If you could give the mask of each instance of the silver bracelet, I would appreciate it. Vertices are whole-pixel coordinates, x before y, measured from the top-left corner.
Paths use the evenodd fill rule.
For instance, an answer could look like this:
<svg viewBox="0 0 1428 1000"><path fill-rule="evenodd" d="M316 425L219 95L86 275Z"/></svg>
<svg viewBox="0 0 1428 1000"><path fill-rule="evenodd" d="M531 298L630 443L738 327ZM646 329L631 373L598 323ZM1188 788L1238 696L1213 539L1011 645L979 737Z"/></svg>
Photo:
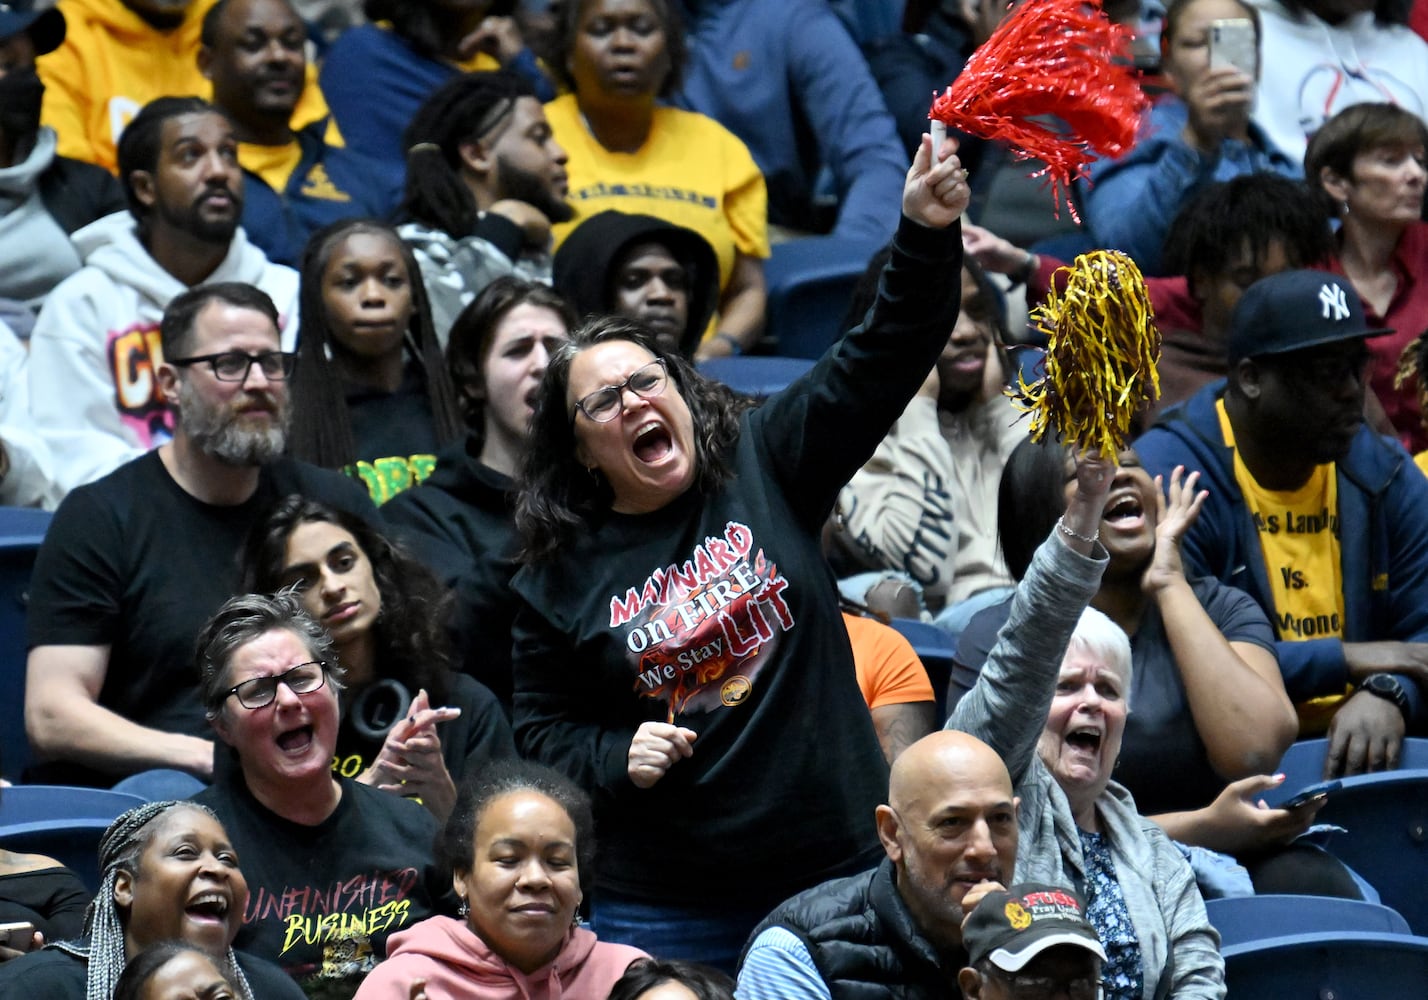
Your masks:
<svg viewBox="0 0 1428 1000"><path fill-rule="evenodd" d="M1079 533L1070 528L1064 521L1064 517L1059 517L1055 525L1059 531L1071 538L1085 543L1089 545L1095 545L1099 539L1099 528L1093 536L1086 536Z"/></svg>

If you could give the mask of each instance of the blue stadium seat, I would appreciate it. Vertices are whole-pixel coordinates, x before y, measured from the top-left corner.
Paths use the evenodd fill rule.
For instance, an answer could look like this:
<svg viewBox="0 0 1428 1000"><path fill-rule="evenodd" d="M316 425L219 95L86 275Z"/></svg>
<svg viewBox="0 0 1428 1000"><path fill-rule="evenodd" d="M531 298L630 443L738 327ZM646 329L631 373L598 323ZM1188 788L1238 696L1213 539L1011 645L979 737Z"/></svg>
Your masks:
<svg viewBox="0 0 1428 1000"><path fill-rule="evenodd" d="M843 332L841 323L854 289L872 257L882 246L876 242L817 235L775 245L765 267L768 294L766 331L777 341L777 354L787 357L818 359Z"/></svg>
<svg viewBox="0 0 1428 1000"><path fill-rule="evenodd" d="M1265 795L1265 801L1274 806L1301 789L1320 781L1329 741L1325 738L1299 740L1287 749L1276 770L1287 775L1280 787ZM1428 769L1428 738L1410 737L1403 741L1399 764L1401 769Z"/></svg>
<svg viewBox="0 0 1428 1000"><path fill-rule="evenodd" d="M939 727L947 720L947 696L955 644L948 634L937 626L917 619L907 618L892 618L889 624L906 638L923 664L933 688L937 723Z"/></svg>
<svg viewBox="0 0 1428 1000"><path fill-rule="evenodd" d="M1326 847L1378 891L1382 902L1402 914L1415 934L1428 935L1428 897L1423 888L1428 882L1428 769L1413 769L1346 777L1318 812L1316 822L1339 825L1347 831L1330 838Z"/></svg>
<svg viewBox="0 0 1428 1000"><path fill-rule="evenodd" d="M23 712L26 660L25 622L28 588L35 555L53 516L48 512L26 508L0 507L0 773L17 782L32 758L24 727Z"/></svg>
<svg viewBox="0 0 1428 1000"><path fill-rule="evenodd" d="M1412 932L1403 916L1389 907L1363 901L1329 897L1267 894L1206 900L1206 908L1211 923L1221 935L1222 947L1268 938L1318 932L1353 931L1408 935Z"/></svg>
<svg viewBox="0 0 1428 1000"><path fill-rule="evenodd" d="M1428 991L1428 938L1368 932L1331 931L1269 938L1223 947L1228 997L1258 1000L1379 1000L1423 997Z"/></svg>
<svg viewBox="0 0 1428 1000"><path fill-rule="evenodd" d="M41 785L18 785L0 791L0 845L13 851L52 856L74 870L91 890L97 890L99 878L97 857L99 840L114 818L146 801L136 796L110 790L81 787Z"/></svg>
<svg viewBox="0 0 1428 1000"><path fill-rule="evenodd" d="M758 356L730 356L710 359L699 363L698 368L701 373L743 394L763 399L781 390L810 369L814 362L801 358Z"/></svg>

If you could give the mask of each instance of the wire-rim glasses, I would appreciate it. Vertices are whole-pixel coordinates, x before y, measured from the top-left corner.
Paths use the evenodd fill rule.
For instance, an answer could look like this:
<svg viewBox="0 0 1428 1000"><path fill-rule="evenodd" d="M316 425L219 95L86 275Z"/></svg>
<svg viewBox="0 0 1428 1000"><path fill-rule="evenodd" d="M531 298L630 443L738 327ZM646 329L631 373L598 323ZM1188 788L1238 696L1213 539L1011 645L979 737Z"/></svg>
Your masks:
<svg viewBox="0 0 1428 1000"><path fill-rule="evenodd" d="M668 385L668 373L665 359L659 358L638 368L619 384L607 386L588 394L578 401L570 417L573 425L578 413L582 412L591 420L598 423L609 422L621 414L624 408L624 392L626 387L642 398L651 399L660 396Z"/></svg>

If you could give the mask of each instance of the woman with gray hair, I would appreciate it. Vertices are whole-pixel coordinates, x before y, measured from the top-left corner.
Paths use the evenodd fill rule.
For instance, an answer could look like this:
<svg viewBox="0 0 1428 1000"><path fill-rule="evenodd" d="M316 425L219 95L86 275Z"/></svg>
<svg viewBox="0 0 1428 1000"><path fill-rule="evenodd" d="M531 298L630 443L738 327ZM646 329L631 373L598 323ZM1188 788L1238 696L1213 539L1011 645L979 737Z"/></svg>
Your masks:
<svg viewBox="0 0 1428 1000"><path fill-rule="evenodd" d="M1132 652L1126 634L1102 613L1088 607L1109 559L1100 541L1102 514L1116 474L1110 461L1083 456L1077 460L1076 485L1063 514L1034 557L1013 598L1008 621L971 691L960 701L947 726L976 735L995 749L1005 762L1019 797L1016 880L1074 886L1087 901L1087 915L1108 955L1102 972L1105 1000L1152 1000L1156 998L1222 998L1225 994L1223 962L1189 863L1164 832L1138 813L1131 795L1111 780L1125 728ZM1172 478L1166 521L1192 521L1204 497Z"/></svg>
<svg viewBox="0 0 1428 1000"><path fill-rule="evenodd" d="M341 669L335 659L331 640L290 591L271 596L249 595L229 599L199 634L197 659L201 691L212 726L237 759L236 767L218 766L215 784L195 798L214 809L250 862L247 873L253 897L237 940L243 947L277 962L306 989L348 994L385 955L387 936L436 912L436 903L443 895L431 848L437 824L419 804L334 774L331 768L338 730Z"/></svg>
<svg viewBox="0 0 1428 1000"><path fill-rule="evenodd" d="M235 850L222 824L211 810L194 802L170 801L150 802L127 811L111 824L99 844L100 889L86 912L83 936L76 940L56 943L0 966L0 996L26 996L36 1000L109 1000L128 959L156 943L172 939L187 942L209 952L244 1000L301 1000L303 992L272 963L231 949L250 898Z"/></svg>

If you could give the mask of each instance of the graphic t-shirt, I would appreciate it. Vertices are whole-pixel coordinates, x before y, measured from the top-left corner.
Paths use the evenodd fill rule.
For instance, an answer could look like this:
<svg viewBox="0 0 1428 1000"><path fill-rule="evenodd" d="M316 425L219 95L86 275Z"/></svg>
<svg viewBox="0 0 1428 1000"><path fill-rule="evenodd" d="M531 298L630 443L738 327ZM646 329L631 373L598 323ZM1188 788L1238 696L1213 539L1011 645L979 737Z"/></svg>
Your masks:
<svg viewBox="0 0 1428 1000"><path fill-rule="evenodd" d="M850 644L818 537L840 488L873 452L945 345L959 296L940 279L961 265L957 230L934 231L903 220L869 325L848 335L804 377L743 417L728 461L733 474L719 489L692 488L653 513L593 513L550 559L523 567L511 584L522 600L513 636L516 737L521 753L566 771L594 792L601 853L596 885L648 900L773 906L810 885L869 867L883 854L871 816L886 794L887 768L856 680ZM650 788L637 788L627 775L629 747L641 723L672 721L698 733L693 750Z"/></svg>
<svg viewBox="0 0 1428 1000"><path fill-rule="evenodd" d="M390 793L341 778L342 795L336 811L316 826L297 825L271 812L250 794L237 771L194 797L217 814L238 853L250 894L234 946L277 964L300 984L310 996L352 996L364 975L385 957L387 937L448 907L450 881L441 879L431 850L437 825L425 808Z"/></svg>
<svg viewBox="0 0 1428 1000"><path fill-rule="evenodd" d="M1334 463L1319 464L1301 487L1288 491L1265 490L1255 481L1236 450L1233 461L1236 479L1257 529L1274 607L1271 622L1280 641L1289 641L1344 637L1344 611L1336 471ZM1323 731L1345 695L1333 694L1299 704L1302 735ZM1222 400L1216 406L1226 446L1234 448L1233 433Z"/></svg>

